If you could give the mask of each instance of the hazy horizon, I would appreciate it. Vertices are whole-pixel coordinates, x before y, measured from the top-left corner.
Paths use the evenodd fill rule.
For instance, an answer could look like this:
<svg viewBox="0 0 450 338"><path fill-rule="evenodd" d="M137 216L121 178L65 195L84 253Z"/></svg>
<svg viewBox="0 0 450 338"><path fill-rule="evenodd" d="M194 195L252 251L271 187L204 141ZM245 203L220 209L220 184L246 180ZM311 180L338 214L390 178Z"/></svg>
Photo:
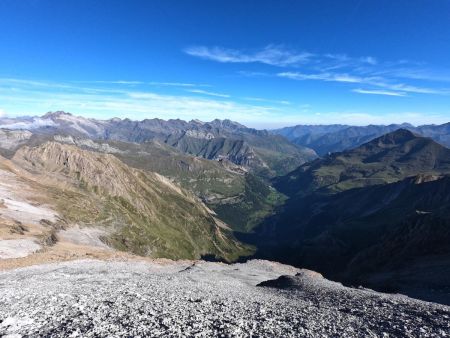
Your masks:
<svg viewBox="0 0 450 338"><path fill-rule="evenodd" d="M39 119L38 122L47 114L62 112L73 116L93 119L101 121L106 121L114 119L129 119L135 121L140 121L148 119L157 119L166 121L175 120L180 120L188 122L193 121L198 121L202 123L208 123L217 119L220 120L229 120L243 125L247 127L259 130L270 130L296 126L310 126L341 125L345 125L357 127L363 127L371 125L385 126L392 125L403 125L408 124L414 127L425 125L438 125L450 123L450 121L436 124L431 123L427 124L414 124L406 121L399 123L362 124L328 123L297 123L272 127L257 127L243 123L238 120L234 120L226 118L214 118L210 120L191 119L173 118L155 117L136 119L125 117L114 116L107 118L98 118L85 116L61 110L51 111L36 115L32 114L28 115L4 116L0 116L0 118L9 118L13 119L20 118L28 118ZM20 122L18 123L0 125L0 128L9 129L26 129L30 127L21 126Z"/></svg>

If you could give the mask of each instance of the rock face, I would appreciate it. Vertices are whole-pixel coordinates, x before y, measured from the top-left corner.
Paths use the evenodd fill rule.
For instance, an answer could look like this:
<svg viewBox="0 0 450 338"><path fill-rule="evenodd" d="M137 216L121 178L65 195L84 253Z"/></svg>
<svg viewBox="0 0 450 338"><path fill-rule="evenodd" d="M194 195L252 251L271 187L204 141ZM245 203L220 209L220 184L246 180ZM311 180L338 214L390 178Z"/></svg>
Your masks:
<svg viewBox="0 0 450 338"><path fill-rule="evenodd" d="M249 336L268 337L381 337L385 336L406 337L444 337L450 331L450 307L414 300L403 296L382 294L368 290L347 288L310 273L306 273L290 267L264 261L253 261L243 264L228 265L200 262L195 263L183 262L161 265L152 263L124 262L77 261L73 262L37 266L0 273L0 335L47 337L151 336L157 337L204 336L245 337ZM266 280L276 279L281 275L288 275L281 278L290 281L288 288L273 285L269 287L255 286Z"/></svg>
<svg viewBox="0 0 450 338"><path fill-rule="evenodd" d="M31 138L32 134L29 130L6 130L0 129L0 155L4 156L7 155L13 154L16 149L27 142Z"/></svg>

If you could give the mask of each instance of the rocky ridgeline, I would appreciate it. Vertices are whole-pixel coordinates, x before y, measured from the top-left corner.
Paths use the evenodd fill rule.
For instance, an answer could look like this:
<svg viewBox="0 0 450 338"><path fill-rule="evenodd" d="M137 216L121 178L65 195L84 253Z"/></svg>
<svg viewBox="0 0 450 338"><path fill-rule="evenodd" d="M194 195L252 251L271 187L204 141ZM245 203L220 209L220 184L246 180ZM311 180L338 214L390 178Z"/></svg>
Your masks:
<svg viewBox="0 0 450 338"><path fill-rule="evenodd" d="M201 262L179 262L162 265L140 262L77 261L73 262L37 266L0 273L0 335L36 337L83 337L124 336L141 337L218 336L299 337L444 337L450 333L450 307L414 300L403 296L381 294L368 290L347 288L322 278L321 275L266 261L251 261L247 263L230 265Z"/></svg>

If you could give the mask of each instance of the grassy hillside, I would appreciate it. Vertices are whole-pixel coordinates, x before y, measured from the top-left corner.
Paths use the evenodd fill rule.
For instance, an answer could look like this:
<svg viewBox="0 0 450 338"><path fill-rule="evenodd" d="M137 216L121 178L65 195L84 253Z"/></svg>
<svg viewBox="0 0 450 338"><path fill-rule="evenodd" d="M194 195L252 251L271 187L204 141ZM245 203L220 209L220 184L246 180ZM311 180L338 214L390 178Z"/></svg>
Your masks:
<svg viewBox="0 0 450 338"><path fill-rule="evenodd" d="M263 221L263 219L274 213L276 207L282 204L286 197L273 188L269 186L252 174L245 175L244 191L233 200L219 201L216 203L210 203L209 205L217 214L219 218L229 224L232 224L234 230L242 232L250 232Z"/></svg>
<svg viewBox="0 0 450 338"><path fill-rule="evenodd" d="M160 175L131 168L113 156L79 149L78 147L53 142L49 142L34 148L24 147L18 150L13 159L15 163L41 176L59 211L68 223L106 227L110 234L104 241L119 249L150 257L183 258L196 259L204 255L213 256L230 261L250 252L249 248L242 245L232 236L231 232L220 227L205 207L194 197Z"/></svg>
<svg viewBox="0 0 450 338"><path fill-rule="evenodd" d="M450 173L450 149L444 147L430 139L416 135L407 130L401 129L380 137L357 148L340 153L335 153L302 166L278 180L276 186L282 191L288 194L306 194L316 191L327 193L333 193L355 188L395 182L404 178L421 173L437 174L442 173Z"/></svg>
<svg viewBox="0 0 450 338"><path fill-rule="evenodd" d="M159 173L169 178L197 196L211 209L217 213L218 218L228 224L233 230L246 232L251 230L261 222L263 218L273 213L274 209L283 201L284 196L269 186L267 182L248 172L243 168L225 160L208 160L184 154L162 143L156 141L137 144L110 141L106 144L123 151L113 154L132 167Z"/></svg>

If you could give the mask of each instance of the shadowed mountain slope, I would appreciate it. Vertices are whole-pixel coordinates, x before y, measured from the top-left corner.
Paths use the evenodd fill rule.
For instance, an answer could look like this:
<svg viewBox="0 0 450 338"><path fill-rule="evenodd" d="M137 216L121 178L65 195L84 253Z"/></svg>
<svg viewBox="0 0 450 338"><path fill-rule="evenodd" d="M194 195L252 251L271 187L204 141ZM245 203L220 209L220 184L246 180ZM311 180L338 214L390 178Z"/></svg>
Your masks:
<svg viewBox="0 0 450 338"><path fill-rule="evenodd" d="M303 166L278 182L278 187L290 196L289 200L281 207L256 230L256 235L250 238L258 247L258 255L318 271L331 278L354 284L361 284L382 290L403 292L415 296L442 302L450 302L448 286L450 281L450 247L450 150L427 138L420 137L406 130L398 130L367 143L353 150L339 153Z"/></svg>

